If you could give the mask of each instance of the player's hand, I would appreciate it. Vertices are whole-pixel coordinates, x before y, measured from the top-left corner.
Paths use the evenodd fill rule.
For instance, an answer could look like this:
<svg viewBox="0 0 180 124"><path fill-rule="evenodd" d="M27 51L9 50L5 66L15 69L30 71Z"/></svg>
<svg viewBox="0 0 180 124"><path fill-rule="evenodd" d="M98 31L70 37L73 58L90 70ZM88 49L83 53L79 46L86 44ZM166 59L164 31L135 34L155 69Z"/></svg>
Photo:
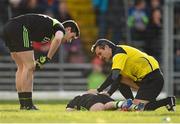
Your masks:
<svg viewBox="0 0 180 124"><path fill-rule="evenodd" d="M97 94L98 93L97 89L91 89L86 92L92 94Z"/></svg>
<svg viewBox="0 0 180 124"><path fill-rule="evenodd" d="M49 62L51 60L46 56L40 56L36 61L36 68L35 66L36 70L42 69L44 64Z"/></svg>

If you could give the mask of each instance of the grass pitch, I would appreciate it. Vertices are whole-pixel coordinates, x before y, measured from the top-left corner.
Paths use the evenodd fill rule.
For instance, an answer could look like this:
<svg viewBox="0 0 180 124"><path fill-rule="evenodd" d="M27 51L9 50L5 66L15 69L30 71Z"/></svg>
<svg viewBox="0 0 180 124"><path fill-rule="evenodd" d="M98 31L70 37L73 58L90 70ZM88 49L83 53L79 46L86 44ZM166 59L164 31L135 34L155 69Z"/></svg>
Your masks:
<svg viewBox="0 0 180 124"><path fill-rule="evenodd" d="M27 111L21 110L20 112L19 108L18 101L1 101L0 104L0 123L71 123L122 123L141 123L175 123L179 122L180 124L180 100L178 100L176 110L176 112L168 112L164 107L152 112L129 112L113 111L93 112L86 111L66 112L65 109L67 101L52 101L48 100L50 101L37 101L36 104L39 108L41 110L35 111Z"/></svg>

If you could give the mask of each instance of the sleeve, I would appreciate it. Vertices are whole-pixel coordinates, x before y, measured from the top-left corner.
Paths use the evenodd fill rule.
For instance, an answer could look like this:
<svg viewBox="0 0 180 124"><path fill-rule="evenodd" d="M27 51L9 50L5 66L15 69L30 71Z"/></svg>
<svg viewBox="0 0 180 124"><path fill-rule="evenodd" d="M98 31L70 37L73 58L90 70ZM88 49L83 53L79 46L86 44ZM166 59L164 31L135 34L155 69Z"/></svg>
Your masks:
<svg viewBox="0 0 180 124"><path fill-rule="evenodd" d="M62 31L63 33L64 34L65 34L65 30L63 26L62 25L57 23L57 25L56 23L53 27L53 34L56 35L54 34L58 31Z"/></svg>
<svg viewBox="0 0 180 124"><path fill-rule="evenodd" d="M128 54L123 53L119 53L115 55L114 55L112 63L113 63L112 66L112 71L114 69L118 69L123 70L128 56L126 55Z"/></svg>
<svg viewBox="0 0 180 124"><path fill-rule="evenodd" d="M112 70L112 78L111 76L112 80L112 84L108 92L109 95L112 95L119 87L121 75L120 74L120 70L119 69L116 69Z"/></svg>

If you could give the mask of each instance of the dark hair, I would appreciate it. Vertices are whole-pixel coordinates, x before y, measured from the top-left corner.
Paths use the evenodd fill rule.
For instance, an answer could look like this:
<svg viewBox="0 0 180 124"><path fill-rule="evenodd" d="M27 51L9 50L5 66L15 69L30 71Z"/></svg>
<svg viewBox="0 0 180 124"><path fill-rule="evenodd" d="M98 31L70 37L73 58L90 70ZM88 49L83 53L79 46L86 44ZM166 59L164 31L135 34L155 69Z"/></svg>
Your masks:
<svg viewBox="0 0 180 124"><path fill-rule="evenodd" d="M64 27L64 28L71 27L71 31L76 33L76 36L79 37L80 35L80 30L77 23L73 20L69 20L65 21L62 23Z"/></svg>
<svg viewBox="0 0 180 124"><path fill-rule="evenodd" d="M112 48L116 46L112 41L105 39L99 39L94 43L96 44L93 44L91 48L91 52L94 52L97 46L99 46L103 48L104 48L106 44L107 45L111 48Z"/></svg>

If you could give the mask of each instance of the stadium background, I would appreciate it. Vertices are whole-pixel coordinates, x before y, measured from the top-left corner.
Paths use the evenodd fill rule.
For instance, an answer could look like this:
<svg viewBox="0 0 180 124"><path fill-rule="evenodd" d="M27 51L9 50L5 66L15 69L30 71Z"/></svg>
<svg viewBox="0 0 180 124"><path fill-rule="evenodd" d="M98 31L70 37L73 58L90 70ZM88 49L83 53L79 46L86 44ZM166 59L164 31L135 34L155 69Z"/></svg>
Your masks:
<svg viewBox="0 0 180 124"><path fill-rule="evenodd" d="M58 19L61 22L67 19L73 19L78 22L81 30L81 38L73 42L70 48L70 44L63 44L55 56L53 62L46 65L44 70L36 72L34 83L34 99L68 99L86 91L88 89L96 86L98 84L90 84L93 79L103 77L97 81L103 80L105 76L110 68L110 63L103 63L93 56L90 51L90 48L96 39L101 38L107 38L118 44L126 44L137 47L158 59L165 76L165 86L161 95L161 96L172 95L180 96L180 38L179 34L180 24L180 0L144 0L147 5L142 4L143 0L60 0L0 0L0 30L2 31L3 26L9 18L27 13L39 13L46 14ZM16 67L9 55L8 51L4 45L1 36L0 39L0 99L16 99L17 97L15 86L15 75ZM41 54L46 54L49 44L45 44L43 45L35 43L33 44L36 51L36 57ZM131 15L137 8L141 8L139 15ZM116 93L114 97L120 97L120 93ZM134 18L138 18L134 24L132 20ZM91 73L95 71L99 73Z"/></svg>

